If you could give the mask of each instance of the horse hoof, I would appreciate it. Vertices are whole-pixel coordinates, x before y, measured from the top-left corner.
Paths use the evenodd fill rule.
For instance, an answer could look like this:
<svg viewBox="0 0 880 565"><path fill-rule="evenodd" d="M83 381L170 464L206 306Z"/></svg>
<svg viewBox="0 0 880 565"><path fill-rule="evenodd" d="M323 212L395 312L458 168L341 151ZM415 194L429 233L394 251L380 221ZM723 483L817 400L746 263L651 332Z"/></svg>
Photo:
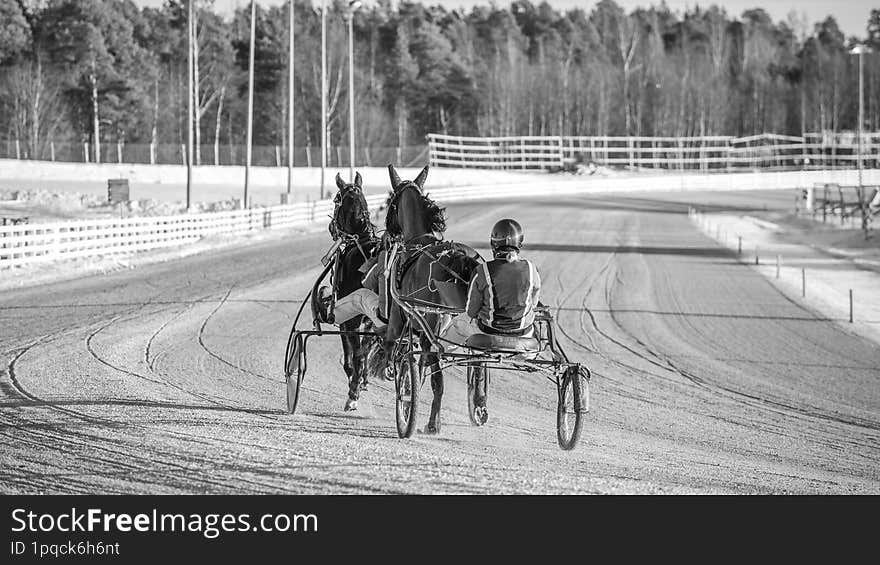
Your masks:
<svg viewBox="0 0 880 565"><path fill-rule="evenodd" d="M439 425L435 426L429 424L423 429L417 431L421 434L428 435L439 435L440 431Z"/></svg>
<svg viewBox="0 0 880 565"><path fill-rule="evenodd" d="M368 390L368 382L365 380L363 380L359 386L359 390L362 392L364 392Z"/></svg>
<svg viewBox="0 0 880 565"><path fill-rule="evenodd" d="M349 411L353 411L357 410L358 405L358 401L357 400L347 399L347 400L344 407L344 411L348 412Z"/></svg>
<svg viewBox="0 0 880 565"><path fill-rule="evenodd" d="M474 408L474 418L476 422L480 425L486 424L489 418L489 413L487 407L479 407Z"/></svg>

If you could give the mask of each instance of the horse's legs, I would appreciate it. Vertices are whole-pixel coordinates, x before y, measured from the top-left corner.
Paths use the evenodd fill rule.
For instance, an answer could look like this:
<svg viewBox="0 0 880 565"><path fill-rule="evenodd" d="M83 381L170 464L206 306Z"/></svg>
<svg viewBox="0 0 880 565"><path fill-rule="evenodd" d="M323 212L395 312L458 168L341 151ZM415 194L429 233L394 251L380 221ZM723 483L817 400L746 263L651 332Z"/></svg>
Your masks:
<svg viewBox="0 0 880 565"><path fill-rule="evenodd" d="M359 344L360 342L359 336L343 334L341 337L343 346L343 366L347 376L349 385L348 398L345 405L345 410L351 410L356 409L356 403L359 398L361 373L358 369ZM339 326L340 330L344 332L353 331L357 331L360 324L360 316L345 322Z"/></svg>
<svg viewBox="0 0 880 565"><path fill-rule="evenodd" d="M367 390L369 372L367 369L367 356L369 351L372 346L372 337L366 336L356 336L355 343L356 347L353 357L355 372L359 377L360 386L359 390L363 391ZM357 328L358 331L367 332L373 330L373 326L370 322L368 318L364 318Z"/></svg>
<svg viewBox="0 0 880 565"><path fill-rule="evenodd" d="M436 353L424 353L422 358L425 366L430 372L432 392L433 396L429 421L425 429L425 433L432 434L439 434L441 430L441 421L440 412L442 404L442 398L444 390L444 381L439 358ZM422 337L422 351L428 351L431 343L426 339Z"/></svg>
<svg viewBox="0 0 880 565"><path fill-rule="evenodd" d="M383 350L385 363L385 367L391 366L393 360L391 357L392 352L403 330L403 314L400 308L395 304L391 309L389 316L389 320L385 332L384 337Z"/></svg>

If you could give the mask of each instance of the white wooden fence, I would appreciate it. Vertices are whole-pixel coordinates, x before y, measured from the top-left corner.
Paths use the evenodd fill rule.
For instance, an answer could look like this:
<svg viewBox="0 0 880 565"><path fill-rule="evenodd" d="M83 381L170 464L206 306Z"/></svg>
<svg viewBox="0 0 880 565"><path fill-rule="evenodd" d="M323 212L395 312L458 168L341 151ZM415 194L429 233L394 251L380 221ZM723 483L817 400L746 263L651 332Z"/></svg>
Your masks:
<svg viewBox="0 0 880 565"><path fill-rule="evenodd" d="M99 256L148 250L185 244L215 234L236 235L266 229L285 228L306 225L318 221L328 221L334 207L331 200L235 211L119 219L99 219L0 226L0 268L61 259ZM367 198L371 209L376 209L385 200L385 195L376 195Z"/></svg>
<svg viewBox="0 0 880 565"><path fill-rule="evenodd" d="M206 236L219 234L230 235L243 234L260 230L302 226L318 222L328 223L333 209L331 200L237 211L121 219L102 219L0 226L0 274L4 268L70 258L95 257L148 250L194 242ZM552 175L537 175L531 182L495 184L429 190L430 195L442 203L471 200L590 193L614 193L652 191L791 189L807 187L817 183L855 184L859 176L856 170L769 172L738 173L725 175L694 173L663 173L647 175L611 177L563 177ZM880 185L880 168L864 172L864 184ZM387 195L379 194L366 197L370 209L377 212Z"/></svg>
<svg viewBox="0 0 880 565"><path fill-rule="evenodd" d="M588 137L554 136L468 137L433 134L428 135L430 165L452 167L527 170L531 169L554 170L576 163L644 169L696 170L717 172L756 169L774 170L846 168L858 166L858 143L854 133L807 133L802 137L768 134L737 138L725 136L681 137ZM862 150L863 166L870 168L880 167L880 133L864 133Z"/></svg>

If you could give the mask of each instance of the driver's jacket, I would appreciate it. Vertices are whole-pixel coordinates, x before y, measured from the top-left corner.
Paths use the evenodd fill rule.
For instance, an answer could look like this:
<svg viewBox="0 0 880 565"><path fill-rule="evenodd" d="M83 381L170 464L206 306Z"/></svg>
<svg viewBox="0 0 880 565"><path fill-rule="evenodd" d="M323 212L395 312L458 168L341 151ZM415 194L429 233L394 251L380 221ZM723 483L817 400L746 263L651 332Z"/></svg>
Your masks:
<svg viewBox="0 0 880 565"><path fill-rule="evenodd" d="M478 267L470 282L466 311L468 316L476 319L480 329L487 333L521 335L531 331L535 316L535 307L538 303L541 283L539 274L533 263L515 253L511 253L484 263Z"/></svg>

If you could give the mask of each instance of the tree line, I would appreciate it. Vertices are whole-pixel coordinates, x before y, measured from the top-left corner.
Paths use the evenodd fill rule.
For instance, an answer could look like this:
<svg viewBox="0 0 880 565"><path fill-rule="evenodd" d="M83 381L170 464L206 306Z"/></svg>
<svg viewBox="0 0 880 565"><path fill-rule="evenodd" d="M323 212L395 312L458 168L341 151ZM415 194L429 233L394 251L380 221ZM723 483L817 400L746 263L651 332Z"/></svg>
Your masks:
<svg viewBox="0 0 880 565"><path fill-rule="evenodd" d="M795 14L775 23L762 8L731 15L717 5L674 13L664 3L628 13L612 0L601 0L588 9L559 10L524 0L461 11L403 1L393 7L388 0L377 0L354 12L356 142L359 148L420 145L428 132L481 136L516 135L639 135L648 136L747 135L768 132L798 135L804 132L854 130L857 126L858 57L848 52L859 41L880 51L880 10L873 9L862 37L845 37L832 16L812 25ZM49 141L101 143L185 143L187 132L187 2L168 0L161 8L139 7L131 0L0 0L0 136L19 142L31 156L45 156ZM250 12L246 2L228 19L215 12L212 0L194 0L194 74L195 142L202 148L245 143ZM256 8L254 145L287 145L288 4ZM294 89L295 145L320 146L321 18L319 4L294 1L295 32ZM330 146L348 144L347 0L328 1L328 122ZM865 54L865 128L880 130L880 55Z"/></svg>

